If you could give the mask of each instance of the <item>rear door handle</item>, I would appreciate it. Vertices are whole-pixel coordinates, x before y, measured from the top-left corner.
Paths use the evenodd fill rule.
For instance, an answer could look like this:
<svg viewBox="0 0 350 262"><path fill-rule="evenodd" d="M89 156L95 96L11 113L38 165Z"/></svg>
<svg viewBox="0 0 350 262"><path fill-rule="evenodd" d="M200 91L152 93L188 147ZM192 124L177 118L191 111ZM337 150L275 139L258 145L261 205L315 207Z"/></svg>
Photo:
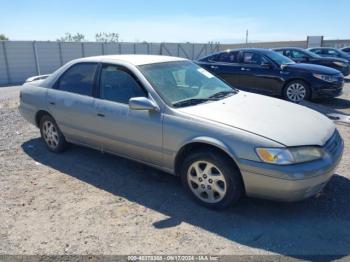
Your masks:
<svg viewBox="0 0 350 262"><path fill-rule="evenodd" d="M98 113L97 116L101 117L105 117L105 115L101 113Z"/></svg>
<svg viewBox="0 0 350 262"><path fill-rule="evenodd" d="M250 69L248 68L241 67L241 71L250 71Z"/></svg>
<svg viewBox="0 0 350 262"><path fill-rule="evenodd" d="M50 105L55 105L55 102L49 102Z"/></svg>
<svg viewBox="0 0 350 262"><path fill-rule="evenodd" d="M218 69L218 66L213 66L212 64L211 68L214 69Z"/></svg>

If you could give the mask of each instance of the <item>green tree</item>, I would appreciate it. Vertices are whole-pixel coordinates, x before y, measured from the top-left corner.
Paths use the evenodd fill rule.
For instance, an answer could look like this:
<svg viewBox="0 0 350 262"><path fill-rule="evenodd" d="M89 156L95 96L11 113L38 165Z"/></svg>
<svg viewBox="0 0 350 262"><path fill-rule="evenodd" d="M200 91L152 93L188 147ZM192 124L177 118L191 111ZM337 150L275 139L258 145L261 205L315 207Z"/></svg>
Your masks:
<svg viewBox="0 0 350 262"><path fill-rule="evenodd" d="M0 34L0 40L8 40L10 39L3 34Z"/></svg>
<svg viewBox="0 0 350 262"><path fill-rule="evenodd" d="M111 33L102 32L95 34L95 38L96 42L119 42L119 34L117 33Z"/></svg>
<svg viewBox="0 0 350 262"><path fill-rule="evenodd" d="M57 41L66 42L80 42L87 41L87 40L83 34L77 33L73 34L69 33L65 33L65 36L61 37L62 38L57 39Z"/></svg>

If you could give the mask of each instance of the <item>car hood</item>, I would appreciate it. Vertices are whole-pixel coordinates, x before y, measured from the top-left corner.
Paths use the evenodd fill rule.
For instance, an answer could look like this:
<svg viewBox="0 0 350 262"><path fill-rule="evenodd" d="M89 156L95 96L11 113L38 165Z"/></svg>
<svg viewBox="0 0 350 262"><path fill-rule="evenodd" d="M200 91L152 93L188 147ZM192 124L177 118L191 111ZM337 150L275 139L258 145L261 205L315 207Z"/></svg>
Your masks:
<svg viewBox="0 0 350 262"><path fill-rule="evenodd" d="M335 69L329 67L318 65L310 64L298 63L294 63L296 64L292 64L284 65L283 68L286 71L308 71L312 73L326 74L331 75L339 74L339 71Z"/></svg>
<svg viewBox="0 0 350 262"><path fill-rule="evenodd" d="M260 95L240 91L239 93L218 101L213 101L188 107L180 108L178 110L193 116L213 121L250 132L270 139L286 146L318 145L322 147L334 131L336 126L327 117L315 111L305 107L278 99Z"/></svg>

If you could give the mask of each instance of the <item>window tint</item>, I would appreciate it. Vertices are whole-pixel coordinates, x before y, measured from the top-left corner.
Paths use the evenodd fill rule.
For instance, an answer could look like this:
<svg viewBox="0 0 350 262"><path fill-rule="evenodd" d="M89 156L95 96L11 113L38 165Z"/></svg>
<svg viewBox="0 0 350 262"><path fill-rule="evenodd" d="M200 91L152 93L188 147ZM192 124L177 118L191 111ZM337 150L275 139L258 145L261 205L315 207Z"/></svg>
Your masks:
<svg viewBox="0 0 350 262"><path fill-rule="evenodd" d="M216 62L233 63L237 63L238 61L238 56L239 52L235 51L236 52L225 52L214 55L208 60L211 60Z"/></svg>
<svg viewBox="0 0 350 262"><path fill-rule="evenodd" d="M264 62L266 62L266 59L261 56L260 54L249 52L245 52L243 55L243 63L246 64L260 65Z"/></svg>
<svg viewBox="0 0 350 262"><path fill-rule="evenodd" d="M308 57L306 56L308 55L303 52L296 50L291 50L291 57L295 59L298 59Z"/></svg>
<svg viewBox="0 0 350 262"><path fill-rule="evenodd" d="M315 53L318 54L322 54L322 49L315 49L311 51Z"/></svg>
<svg viewBox="0 0 350 262"><path fill-rule="evenodd" d="M131 98L136 97L145 97L146 93L134 78L130 74L123 70L115 66L104 65L101 71L100 86L100 97L104 99L116 102L123 103L127 104Z"/></svg>
<svg viewBox="0 0 350 262"><path fill-rule="evenodd" d="M336 53L336 51L331 49L327 49L326 51L325 49L325 53L331 56L338 56L339 55L337 51Z"/></svg>
<svg viewBox="0 0 350 262"><path fill-rule="evenodd" d="M94 83L94 79L97 67L97 64L93 63L80 63L82 64L77 64L69 68L63 75L59 80L57 85L57 89L74 93L83 95L87 95L91 96Z"/></svg>

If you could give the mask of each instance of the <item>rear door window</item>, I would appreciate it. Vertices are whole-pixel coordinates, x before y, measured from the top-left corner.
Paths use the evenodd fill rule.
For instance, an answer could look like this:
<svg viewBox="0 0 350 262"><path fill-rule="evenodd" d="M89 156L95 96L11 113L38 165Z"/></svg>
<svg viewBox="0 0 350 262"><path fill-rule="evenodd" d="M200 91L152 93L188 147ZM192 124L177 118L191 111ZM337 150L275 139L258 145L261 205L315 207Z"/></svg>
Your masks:
<svg viewBox="0 0 350 262"><path fill-rule="evenodd" d="M331 49L327 49L326 51L325 49L326 54L330 56L335 57L339 56L339 55L336 51Z"/></svg>
<svg viewBox="0 0 350 262"><path fill-rule="evenodd" d="M291 57L295 59L299 59L307 57L307 55L305 53L298 50L292 50L291 53Z"/></svg>
<svg viewBox="0 0 350 262"><path fill-rule="evenodd" d="M243 64L252 65L260 65L264 62L268 62L267 61L262 55L256 53L250 52L244 52L243 57Z"/></svg>
<svg viewBox="0 0 350 262"><path fill-rule="evenodd" d="M226 63L238 63L238 58L239 52L237 51L233 51L231 52L225 52L217 54L211 57L209 60L217 62Z"/></svg>
<svg viewBox="0 0 350 262"><path fill-rule="evenodd" d="M61 76L56 85L56 89L73 93L77 94L84 95L92 96L93 89L96 71L97 71L97 63L80 63L72 66Z"/></svg>
<svg viewBox="0 0 350 262"><path fill-rule="evenodd" d="M315 49L311 51L319 55L322 55L323 51L322 53L322 49Z"/></svg>

